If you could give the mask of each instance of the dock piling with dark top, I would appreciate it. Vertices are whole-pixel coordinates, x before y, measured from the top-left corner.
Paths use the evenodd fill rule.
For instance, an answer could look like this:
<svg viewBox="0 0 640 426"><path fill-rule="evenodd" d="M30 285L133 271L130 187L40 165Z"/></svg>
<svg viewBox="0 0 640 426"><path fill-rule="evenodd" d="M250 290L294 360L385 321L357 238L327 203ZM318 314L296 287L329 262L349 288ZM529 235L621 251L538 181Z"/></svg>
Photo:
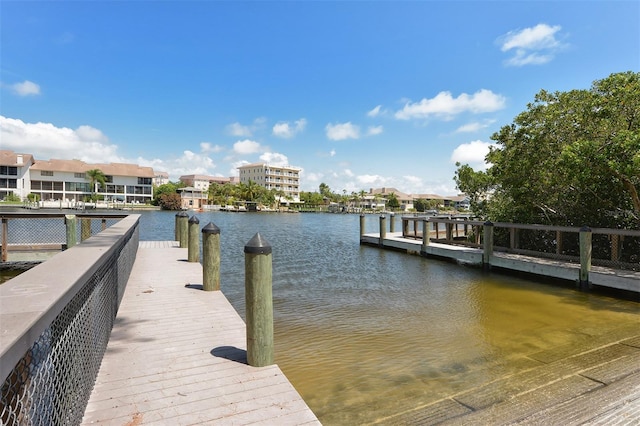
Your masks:
<svg viewBox="0 0 640 426"><path fill-rule="evenodd" d="M365 214L361 214L360 217L360 237L362 237L364 235L365 231Z"/></svg>
<svg viewBox="0 0 640 426"><path fill-rule="evenodd" d="M216 291L220 290L220 229L214 224L210 222L202 229L203 249L203 291Z"/></svg>
<svg viewBox="0 0 640 426"><path fill-rule="evenodd" d="M380 223L379 227L380 235L379 241L379 245L382 246L384 245L384 240L386 237L386 215L382 214L379 219Z"/></svg>
<svg viewBox="0 0 640 426"><path fill-rule="evenodd" d="M182 212L178 213L176 221L177 223L177 241L179 241L179 248L188 248L188 225L189 217L186 212L182 211Z"/></svg>
<svg viewBox="0 0 640 426"><path fill-rule="evenodd" d="M66 248L69 249L77 244L77 220L75 215L65 215L66 235Z"/></svg>
<svg viewBox="0 0 640 426"><path fill-rule="evenodd" d="M390 213L389 217L390 219L389 227L390 233L394 233L395 231L395 215L394 213Z"/></svg>
<svg viewBox="0 0 640 426"><path fill-rule="evenodd" d="M199 241L200 237L199 232L200 229L199 224L199 219L195 215L189 219L188 224L188 262L199 262L200 250Z"/></svg>
<svg viewBox="0 0 640 426"><path fill-rule="evenodd" d="M252 239L244 246L245 260L245 286L247 357L248 364L255 367L262 367L274 364L273 308L272 293L272 246L257 232Z"/></svg>

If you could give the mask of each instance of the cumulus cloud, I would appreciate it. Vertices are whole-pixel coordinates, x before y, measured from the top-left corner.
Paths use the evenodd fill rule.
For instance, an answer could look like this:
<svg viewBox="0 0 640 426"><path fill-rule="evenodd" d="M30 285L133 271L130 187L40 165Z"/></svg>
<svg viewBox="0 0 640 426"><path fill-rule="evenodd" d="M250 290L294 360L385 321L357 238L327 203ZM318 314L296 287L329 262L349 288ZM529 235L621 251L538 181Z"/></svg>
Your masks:
<svg viewBox="0 0 640 426"><path fill-rule="evenodd" d="M498 38L497 41L500 45L503 52L513 52L513 56L505 61L506 66L540 65L550 62L558 51L564 48L564 44L557 40L556 36L561 29L561 26L550 26L546 24L539 24L535 26L516 31L511 31Z"/></svg>
<svg viewBox="0 0 640 426"><path fill-rule="evenodd" d="M230 124L226 126L226 130L228 134L238 137L251 137L253 133L249 126L244 126L237 122Z"/></svg>
<svg viewBox="0 0 640 426"><path fill-rule="evenodd" d="M26 80L20 83L16 83L10 86L10 88L13 92L19 96L32 96L39 95L41 92L39 84Z"/></svg>
<svg viewBox="0 0 640 426"><path fill-rule="evenodd" d="M65 159L77 158L83 161L91 163L110 162L119 162L124 160L117 154L117 146L110 143L108 138L98 129L86 125L80 126L76 130L64 127L60 128L50 123L26 123L21 120L0 116L0 134L2 142L2 148L19 152L33 153L40 159L48 159L52 158Z"/></svg>
<svg viewBox="0 0 640 426"><path fill-rule="evenodd" d="M485 162L485 158L488 153L490 148L493 144L479 140L478 140L463 144L462 144L455 148L451 156L451 161L454 163L459 162L462 164L468 164L475 168L485 169L489 166Z"/></svg>
<svg viewBox="0 0 640 426"><path fill-rule="evenodd" d="M260 143L247 139L241 141L237 141L233 146L234 153L245 155L243 154L250 154L259 152L261 149Z"/></svg>
<svg viewBox="0 0 640 426"><path fill-rule="evenodd" d="M453 116L464 112L479 113L493 112L501 109L505 107L506 101L505 97L486 89L482 89L471 95L464 93L455 98L447 91L440 92L435 97L430 99L424 98L420 101L415 103L407 102L403 108L395 113L395 117L402 120L417 119L425 119L433 116L447 119Z"/></svg>
<svg viewBox="0 0 640 426"><path fill-rule="evenodd" d="M379 175L374 175L366 174L364 175L360 175L356 177L357 180L360 184L378 186L384 186L388 180L389 179Z"/></svg>
<svg viewBox="0 0 640 426"><path fill-rule="evenodd" d="M379 105L367 112L367 116L372 117L376 117L380 115L382 106L380 105Z"/></svg>
<svg viewBox="0 0 640 426"><path fill-rule="evenodd" d="M336 153L335 149L332 149L329 154L331 156L329 157L333 157L337 154Z"/></svg>
<svg viewBox="0 0 640 426"><path fill-rule="evenodd" d="M293 123L285 122L280 122L274 125L272 129L273 135L278 137L285 138L291 138L305 129L307 123L306 119L302 118Z"/></svg>
<svg viewBox="0 0 640 426"><path fill-rule="evenodd" d="M286 166L289 164L287 156L283 154L271 152L267 152L258 157L263 161L274 166Z"/></svg>
<svg viewBox="0 0 640 426"><path fill-rule="evenodd" d="M377 126L370 126L367 131L367 135L377 135L382 133L383 131L383 126L381 125Z"/></svg>
<svg viewBox="0 0 640 426"><path fill-rule="evenodd" d="M358 139L360 136L360 130L359 126L355 125L350 122L345 123L331 124L327 124L325 128L327 138L332 140Z"/></svg>
<svg viewBox="0 0 640 426"><path fill-rule="evenodd" d="M202 152L207 153L216 153L221 152L225 149L221 146L217 145L212 145L211 143L207 142L201 142L200 144L200 148Z"/></svg>
<svg viewBox="0 0 640 426"><path fill-rule="evenodd" d="M476 132L484 128L486 128L494 122L496 121L494 120L487 120L487 121L480 123L482 122L476 122L468 123L459 127L460 128L456 129L456 133L471 133Z"/></svg>

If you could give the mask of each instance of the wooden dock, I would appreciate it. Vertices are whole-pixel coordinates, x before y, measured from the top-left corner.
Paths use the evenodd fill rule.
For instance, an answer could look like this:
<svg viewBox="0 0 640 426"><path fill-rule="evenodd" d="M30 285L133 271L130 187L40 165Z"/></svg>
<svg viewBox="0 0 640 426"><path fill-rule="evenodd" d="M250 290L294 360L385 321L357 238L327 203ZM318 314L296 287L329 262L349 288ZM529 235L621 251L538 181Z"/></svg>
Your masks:
<svg viewBox="0 0 640 426"><path fill-rule="evenodd" d="M360 237L361 244L408 251L407 252L455 260L459 262L477 265L483 265L483 249L477 248L431 242L426 247L422 247L422 241L414 238L404 238L401 232L388 232L380 245L380 234L365 234ZM578 281L580 268L579 264L544 258L494 251L491 256L490 265L492 267L570 281ZM593 266L589 274L589 281L591 285L627 291L635 293L640 297L640 272L622 270Z"/></svg>
<svg viewBox="0 0 640 426"><path fill-rule="evenodd" d="M180 249L175 242L141 242L98 377L84 416L83 424L128 425L159 424L183 425L208 424L232 425L251 424L288 425L321 424L277 365L258 368L249 366L246 361L246 344L245 323L220 291L202 292L202 264L187 261L187 249Z"/></svg>

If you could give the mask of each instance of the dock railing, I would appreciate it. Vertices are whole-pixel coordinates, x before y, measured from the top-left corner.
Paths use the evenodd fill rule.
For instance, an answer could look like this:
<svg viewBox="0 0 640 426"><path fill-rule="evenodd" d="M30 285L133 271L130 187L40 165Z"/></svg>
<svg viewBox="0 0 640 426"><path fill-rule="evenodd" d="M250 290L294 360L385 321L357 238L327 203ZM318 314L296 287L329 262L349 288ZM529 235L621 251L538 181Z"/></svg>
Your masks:
<svg viewBox="0 0 640 426"><path fill-rule="evenodd" d="M492 236L491 250L495 252L503 252L557 260L580 264L580 236L587 237L590 242L590 261L592 265L640 272L640 230L556 226L532 224L520 224L496 222L491 224ZM402 220L402 236L407 238L421 239L426 228L429 232L431 242L484 248L486 222L461 218L443 218L420 216L404 216Z"/></svg>
<svg viewBox="0 0 640 426"><path fill-rule="evenodd" d="M11 260L11 255L23 252L54 251L61 251L102 231L114 224L128 215L124 213L111 213L101 212L89 213L75 212L69 213L55 212L32 211L19 213L13 212L0 212L1 227L0 244L1 253L0 262L6 262Z"/></svg>
<svg viewBox="0 0 640 426"><path fill-rule="evenodd" d="M4 425L45 424L80 424L106 348L113 323L136 256L139 240L139 215L129 215L113 225L73 247L56 255L51 261L41 263L0 286L0 380L2 384L0 396L0 423Z"/></svg>

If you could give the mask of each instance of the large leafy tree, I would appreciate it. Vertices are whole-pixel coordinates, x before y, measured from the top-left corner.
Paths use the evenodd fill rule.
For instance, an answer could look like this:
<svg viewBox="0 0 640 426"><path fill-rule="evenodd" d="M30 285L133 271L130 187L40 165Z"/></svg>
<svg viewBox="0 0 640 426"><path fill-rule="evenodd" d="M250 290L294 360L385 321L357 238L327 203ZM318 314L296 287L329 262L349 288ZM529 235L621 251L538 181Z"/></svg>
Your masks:
<svg viewBox="0 0 640 426"><path fill-rule="evenodd" d="M459 165L455 179L460 189L468 193L478 209L492 220L581 226L581 225L640 228L640 124L640 73L624 72L594 82L590 90L576 90L552 93L542 90L512 124L503 127L491 137L496 143L485 160L492 165L486 172L475 172L466 165ZM491 192L490 201L481 206L482 194Z"/></svg>

